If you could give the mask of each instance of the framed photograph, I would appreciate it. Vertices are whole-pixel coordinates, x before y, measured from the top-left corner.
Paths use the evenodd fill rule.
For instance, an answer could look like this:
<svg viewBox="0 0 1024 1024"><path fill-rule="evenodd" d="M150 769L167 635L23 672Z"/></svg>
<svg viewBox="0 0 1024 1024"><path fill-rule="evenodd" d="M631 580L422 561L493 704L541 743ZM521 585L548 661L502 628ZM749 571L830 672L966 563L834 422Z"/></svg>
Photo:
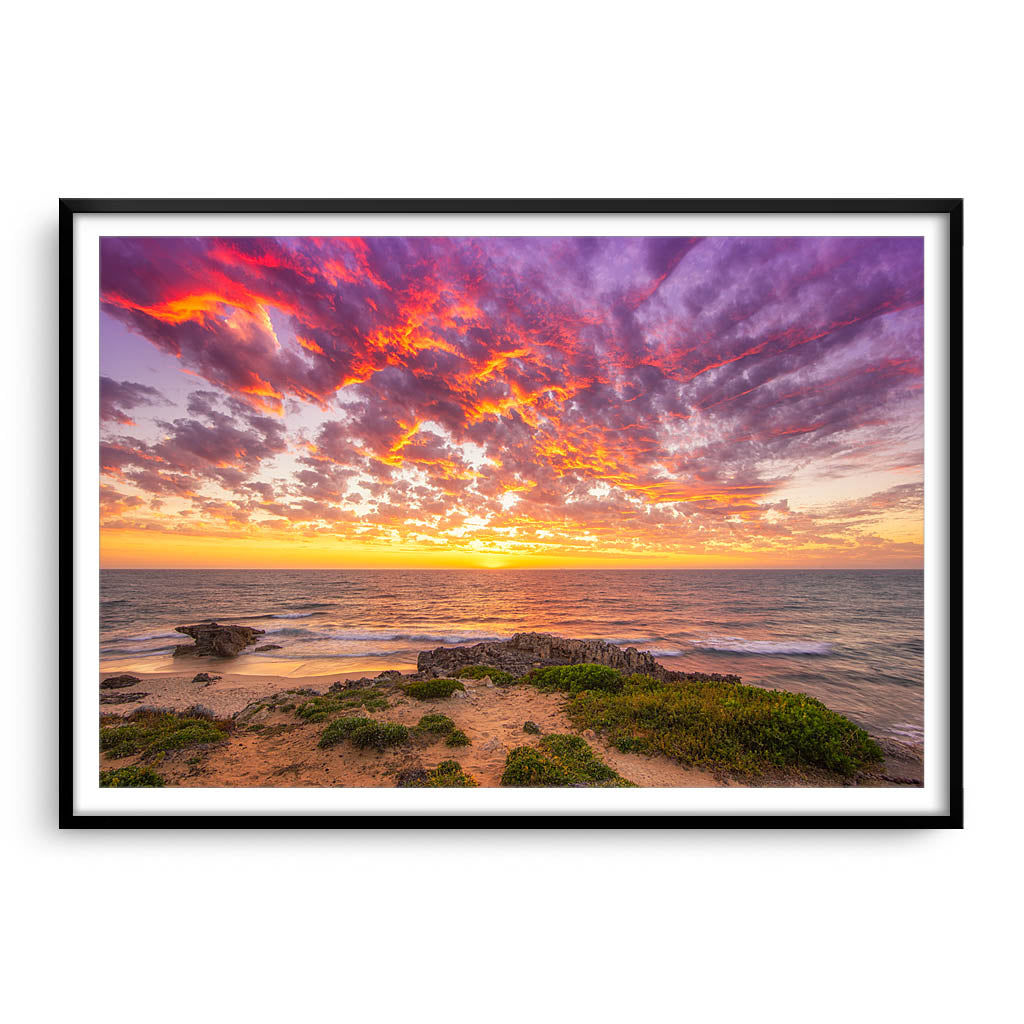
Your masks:
<svg viewBox="0 0 1024 1024"><path fill-rule="evenodd" d="M962 201L950 200L71 200L60 201L62 551L65 555L60 694L60 827L650 826L707 827L962 827Z"/></svg>

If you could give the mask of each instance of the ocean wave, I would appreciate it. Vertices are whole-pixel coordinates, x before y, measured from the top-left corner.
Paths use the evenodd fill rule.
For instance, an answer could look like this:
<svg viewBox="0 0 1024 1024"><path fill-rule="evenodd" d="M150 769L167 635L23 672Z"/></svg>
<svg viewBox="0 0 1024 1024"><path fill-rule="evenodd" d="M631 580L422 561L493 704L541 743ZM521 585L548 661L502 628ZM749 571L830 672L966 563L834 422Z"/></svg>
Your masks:
<svg viewBox="0 0 1024 1024"><path fill-rule="evenodd" d="M316 613L309 611L305 612L279 613L270 614L262 617L273 619L300 619L313 617ZM256 616L254 617L258 618L261 616Z"/></svg>
<svg viewBox="0 0 1024 1024"><path fill-rule="evenodd" d="M175 645L167 644L168 645L141 647L100 647L100 654L117 657L128 654L138 654L157 655L172 650Z"/></svg>
<svg viewBox="0 0 1024 1024"><path fill-rule="evenodd" d="M403 656L410 661L415 660L409 655L415 655L416 651L408 648L388 649L371 649L356 651L321 651L311 652L307 649L298 651L294 649L285 648L269 652L242 651L242 655L252 655L261 659L310 661L315 659L332 660L358 659L362 658Z"/></svg>
<svg viewBox="0 0 1024 1024"><path fill-rule="evenodd" d="M644 647L643 650L655 657L665 657L678 656L684 653L683 649L668 647Z"/></svg>
<svg viewBox="0 0 1024 1024"><path fill-rule="evenodd" d="M404 641L418 643L459 644L501 640L507 638L491 633L467 632L415 632L376 630L311 630L300 627L283 627L266 631L265 637L290 637L308 641L332 640L350 642L385 642Z"/></svg>
<svg viewBox="0 0 1024 1024"><path fill-rule="evenodd" d="M182 634L175 632L162 632L160 633L154 633L105 638L105 643L114 645L126 643L140 643L153 640L168 639L172 639L183 643L188 642L190 638Z"/></svg>
<svg viewBox="0 0 1024 1024"><path fill-rule="evenodd" d="M747 640L740 637L718 636L709 636L702 639L688 641L691 645L699 649L741 654L774 655L826 655L831 653L832 648L830 644L821 642Z"/></svg>
<svg viewBox="0 0 1024 1024"><path fill-rule="evenodd" d="M922 727L911 723L898 722L890 726L888 731L893 735L905 740L913 742L921 742L924 738L924 731Z"/></svg>
<svg viewBox="0 0 1024 1024"><path fill-rule="evenodd" d="M453 644L476 642L495 641L503 639L500 635L471 632L426 633L344 630L339 632L321 634L324 638L362 642L389 641L431 642Z"/></svg>

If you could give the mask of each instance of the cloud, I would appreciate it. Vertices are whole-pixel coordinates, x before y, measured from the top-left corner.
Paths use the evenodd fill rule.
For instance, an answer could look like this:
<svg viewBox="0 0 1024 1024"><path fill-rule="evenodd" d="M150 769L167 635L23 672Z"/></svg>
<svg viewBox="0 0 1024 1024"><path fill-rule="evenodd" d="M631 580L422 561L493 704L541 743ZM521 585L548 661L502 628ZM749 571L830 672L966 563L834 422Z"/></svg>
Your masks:
<svg viewBox="0 0 1024 1024"><path fill-rule="evenodd" d="M104 238L100 288L104 308L205 383L171 419L157 421L160 439L106 438L101 457L107 474L146 493L176 495L200 515L345 535L350 530L384 543L406 534L434 542L592 550L704 550L800 543L837 546L834 511L807 521L786 504L787 488L810 476L821 480L917 469L922 444L923 252L918 238ZM160 397L153 389L103 378L105 419L130 427L129 410ZM868 519L853 516L850 539Z"/></svg>
<svg viewBox="0 0 1024 1024"><path fill-rule="evenodd" d="M129 426L135 425L129 414L129 410L142 406L152 405L167 402L157 389L138 383L127 381L119 382L105 376L100 376L100 422L114 422Z"/></svg>

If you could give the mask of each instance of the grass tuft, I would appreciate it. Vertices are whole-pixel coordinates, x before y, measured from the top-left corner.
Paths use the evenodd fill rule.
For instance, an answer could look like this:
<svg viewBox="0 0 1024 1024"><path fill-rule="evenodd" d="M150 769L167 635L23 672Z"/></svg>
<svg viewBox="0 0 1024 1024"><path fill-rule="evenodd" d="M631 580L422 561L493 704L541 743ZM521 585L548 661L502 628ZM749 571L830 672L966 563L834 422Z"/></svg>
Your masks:
<svg viewBox="0 0 1024 1024"><path fill-rule="evenodd" d="M422 733L431 733L446 736L456 729L456 723L449 717L443 714L429 714L422 716L416 727L416 731Z"/></svg>
<svg viewBox="0 0 1024 1024"><path fill-rule="evenodd" d="M624 779L597 757L587 743L580 736L552 734L542 738L538 747L521 746L509 752L500 785L508 787L631 787L633 784Z"/></svg>
<svg viewBox="0 0 1024 1024"><path fill-rule="evenodd" d="M462 747L471 745L471 741L463 730L456 728L450 732L446 741L446 745L453 747Z"/></svg>
<svg viewBox="0 0 1024 1024"><path fill-rule="evenodd" d="M100 788L157 788L165 786L163 778L153 769L136 765L132 765L100 772L99 779Z"/></svg>
<svg viewBox="0 0 1024 1024"><path fill-rule="evenodd" d="M638 675L626 678L618 692L579 691L569 700L568 713L576 728L602 730L617 749L624 752L662 753L688 764L758 774L769 768L814 767L848 775L883 759L882 751L864 730L815 699L800 693L761 689L727 681L693 678L669 683Z"/></svg>
<svg viewBox="0 0 1024 1024"><path fill-rule="evenodd" d="M441 678L410 682L403 687L406 694L420 700L450 697L455 691L465 691L465 686L455 679Z"/></svg>
<svg viewBox="0 0 1024 1024"><path fill-rule="evenodd" d="M167 711L135 712L126 724L112 727L100 728L100 749L113 759L139 754L151 754L224 741L231 727L231 722L190 717Z"/></svg>
<svg viewBox="0 0 1024 1024"><path fill-rule="evenodd" d="M318 747L327 748L348 739L359 749L371 748L381 750L391 746L397 746L408 742L410 733L408 728L397 723L383 722L357 716L337 719L329 724L322 734L318 742Z"/></svg>
<svg viewBox="0 0 1024 1024"><path fill-rule="evenodd" d="M530 719L523 724L523 732L534 735L540 735L541 731L538 725Z"/></svg>
<svg viewBox="0 0 1024 1024"><path fill-rule="evenodd" d="M369 688L345 690L338 693L314 697L295 708L295 715L306 722L322 722L335 714L360 708L369 711L385 710L388 706L388 701L377 689Z"/></svg>

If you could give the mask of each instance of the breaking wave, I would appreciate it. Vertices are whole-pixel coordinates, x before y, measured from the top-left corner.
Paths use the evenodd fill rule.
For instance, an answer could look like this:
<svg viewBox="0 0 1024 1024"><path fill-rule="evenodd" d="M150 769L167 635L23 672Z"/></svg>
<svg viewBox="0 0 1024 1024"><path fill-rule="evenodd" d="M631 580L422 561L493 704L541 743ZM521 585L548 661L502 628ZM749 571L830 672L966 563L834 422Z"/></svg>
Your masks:
<svg viewBox="0 0 1024 1024"><path fill-rule="evenodd" d="M741 637L711 636L701 639L688 641L692 646L704 650L710 650L740 654L767 655L827 655L831 653L831 644L819 642L747 640Z"/></svg>

